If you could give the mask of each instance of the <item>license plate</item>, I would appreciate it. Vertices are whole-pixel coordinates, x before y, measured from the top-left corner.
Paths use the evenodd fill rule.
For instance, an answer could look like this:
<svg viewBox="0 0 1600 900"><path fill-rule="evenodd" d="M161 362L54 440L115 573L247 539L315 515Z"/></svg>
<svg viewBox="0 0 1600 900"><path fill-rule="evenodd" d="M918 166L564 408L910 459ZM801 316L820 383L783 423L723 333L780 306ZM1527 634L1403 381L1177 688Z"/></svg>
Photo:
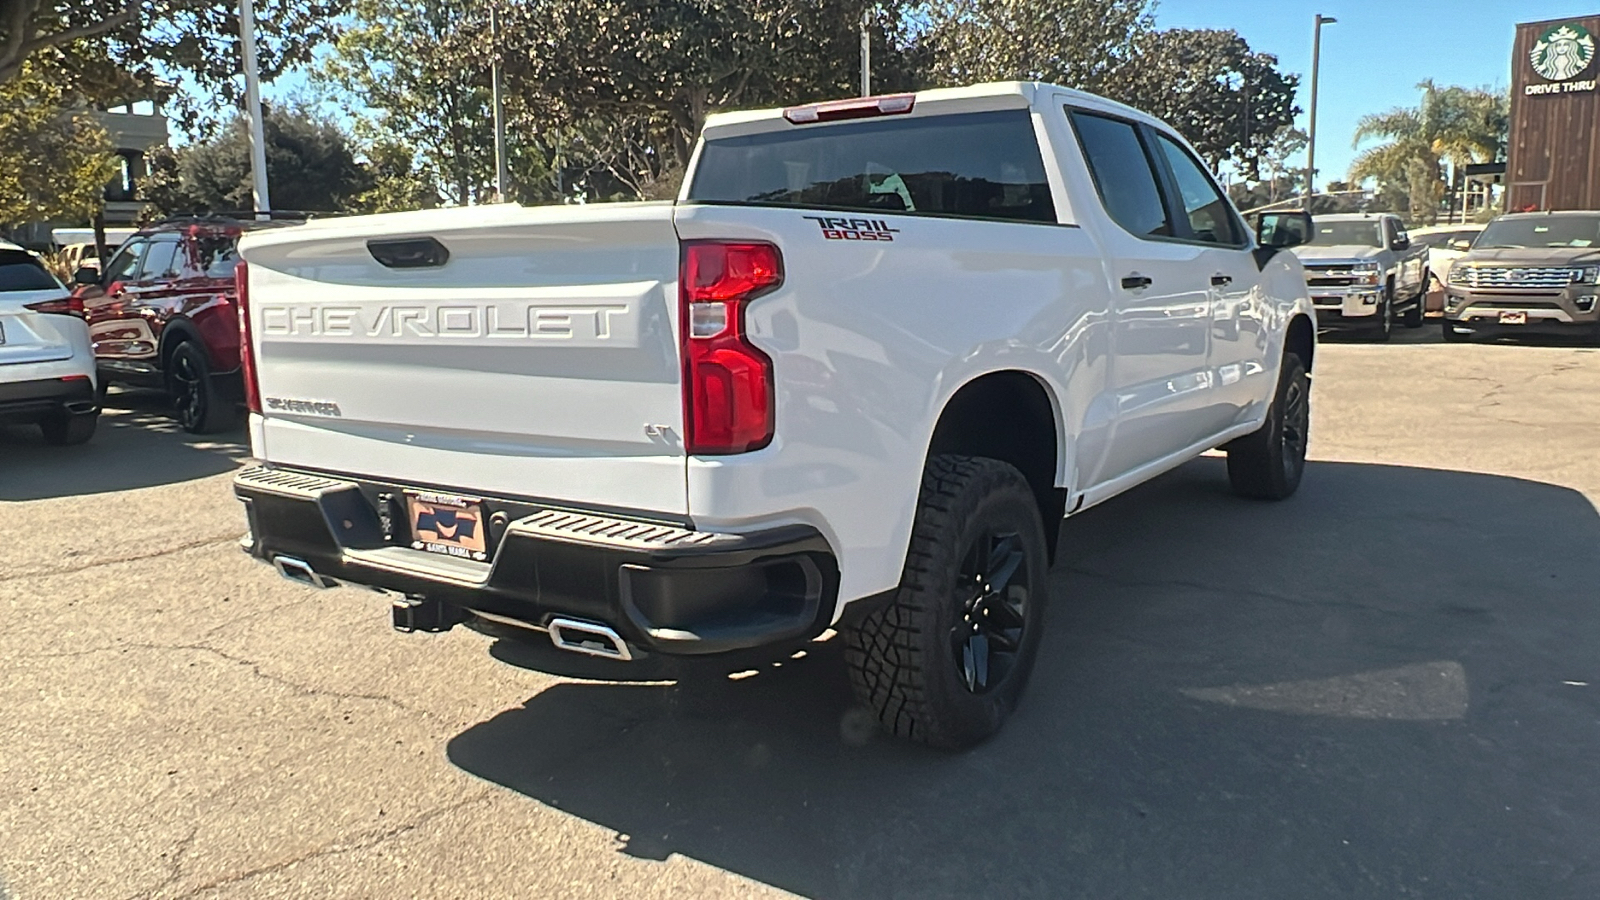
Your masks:
<svg viewBox="0 0 1600 900"><path fill-rule="evenodd" d="M424 492L407 492L407 497L413 549L482 562L488 559L487 533L481 501L457 496Z"/></svg>
<svg viewBox="0 0 1600 900"><path fill-rule="evenodd" d="M1502 311L1499 315L1499 324L1504 325L1523 325L1527 323L1527 311Z"/></svg>

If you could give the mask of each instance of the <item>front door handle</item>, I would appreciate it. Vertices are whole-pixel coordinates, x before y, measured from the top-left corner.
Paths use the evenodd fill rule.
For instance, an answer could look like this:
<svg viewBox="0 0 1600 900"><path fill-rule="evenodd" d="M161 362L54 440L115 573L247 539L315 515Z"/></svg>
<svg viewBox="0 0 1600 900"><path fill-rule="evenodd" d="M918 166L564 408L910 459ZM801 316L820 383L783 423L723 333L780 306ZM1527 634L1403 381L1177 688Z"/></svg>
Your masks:
<svg viewBox="0 0 1600 900"><path fill-rule="evenodd" d="M1123 289L1130 290L1138 290L1150 287L1154 283L1150 277L1134 274L1121 279L1121 285Z"/></svg>
<svg viewBox="0 0 1600 900"><path fill-rule="evenodd" d="M1210 282L1212 286L1223 287L1230 285L1233 281L1232 277L1224 274L1218 274L1211 277Z"/></svg>

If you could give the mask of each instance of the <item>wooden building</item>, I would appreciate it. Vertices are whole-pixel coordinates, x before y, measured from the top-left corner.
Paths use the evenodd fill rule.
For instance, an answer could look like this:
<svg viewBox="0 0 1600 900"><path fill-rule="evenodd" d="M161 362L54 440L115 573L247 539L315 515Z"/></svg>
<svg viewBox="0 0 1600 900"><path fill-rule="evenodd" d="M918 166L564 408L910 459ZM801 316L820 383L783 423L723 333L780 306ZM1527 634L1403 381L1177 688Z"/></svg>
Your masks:
<svg viewBox="0 0 1600 900"><path fill-rule="evenodd" d="M1511 123L1506 181L1506 211L1600 210L1600 53L1600 15L1578 18L1518 24L1512 59Z"/></svg>

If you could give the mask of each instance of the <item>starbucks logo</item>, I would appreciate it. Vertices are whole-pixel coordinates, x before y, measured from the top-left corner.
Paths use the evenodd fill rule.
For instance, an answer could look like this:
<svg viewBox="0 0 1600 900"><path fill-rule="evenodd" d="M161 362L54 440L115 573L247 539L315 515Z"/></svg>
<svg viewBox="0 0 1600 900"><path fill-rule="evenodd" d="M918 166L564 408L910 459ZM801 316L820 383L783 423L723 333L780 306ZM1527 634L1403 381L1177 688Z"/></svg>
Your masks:
<svg viewBox="0 0 1600 900"><path fill-rule="evenodd" d="M1590 66L1596 54L1595 40L1585 28L1576 24L1564 24L1550 29L1536 42L1530 54L1531 61L1534 69L1539 75L1550 81L1565 81L1575 78Z"/></svg>

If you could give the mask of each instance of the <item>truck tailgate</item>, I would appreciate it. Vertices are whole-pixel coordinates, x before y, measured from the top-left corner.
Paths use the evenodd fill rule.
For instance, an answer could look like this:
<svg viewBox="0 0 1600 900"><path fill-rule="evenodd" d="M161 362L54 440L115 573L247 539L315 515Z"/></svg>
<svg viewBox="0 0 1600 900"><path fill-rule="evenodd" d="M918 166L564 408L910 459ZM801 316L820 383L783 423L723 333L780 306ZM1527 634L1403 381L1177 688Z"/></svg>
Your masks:
<svg viewBox="0 0 1600 900"><path fill-rule="evenodd" d="M670 203L530 208L504 205L333 220L249 235L240 247L248 266L250 316L263 411L255 436L257 453L274 463L483 494L686 515L677 317L678 242Z"/></svg>

